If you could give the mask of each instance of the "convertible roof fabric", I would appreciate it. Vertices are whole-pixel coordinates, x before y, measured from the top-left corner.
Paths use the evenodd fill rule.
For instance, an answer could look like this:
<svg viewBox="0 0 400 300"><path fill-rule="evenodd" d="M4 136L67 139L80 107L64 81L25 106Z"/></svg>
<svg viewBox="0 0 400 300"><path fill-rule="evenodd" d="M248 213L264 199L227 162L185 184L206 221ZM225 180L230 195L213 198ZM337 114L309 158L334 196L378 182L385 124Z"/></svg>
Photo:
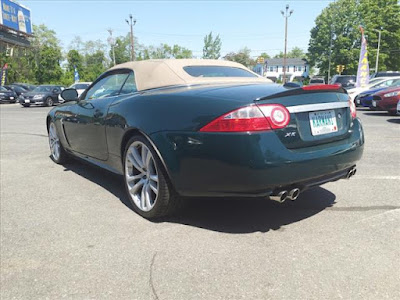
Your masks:
<svg viewBox="0 0 400 300"><path fill-rule="evenodd" d="M242 65L234 62L221 60L197 59L157 59L155 60L148 60L124 63L115 66L110 69L111 70L126 68L133 70L135 74L135 78L138 91L162 87L178 85L208 84L223 83L271 83L272 81L257 74L251 71ZM233 67L243 69L257 76L255 77L194 77L188 74L183 68L187 66L222 66Z"/></svg>

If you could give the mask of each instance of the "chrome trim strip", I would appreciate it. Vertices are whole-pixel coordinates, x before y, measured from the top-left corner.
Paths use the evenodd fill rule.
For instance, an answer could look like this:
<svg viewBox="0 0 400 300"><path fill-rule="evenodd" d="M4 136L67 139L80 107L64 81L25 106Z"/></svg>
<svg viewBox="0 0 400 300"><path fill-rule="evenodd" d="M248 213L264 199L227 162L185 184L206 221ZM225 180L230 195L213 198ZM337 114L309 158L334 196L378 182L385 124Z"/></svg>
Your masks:
<svg viewBox="0 0 400 300"><path fill-rule="evenodd" d="M329 103L309 104L304 105L290 106L286 107L290 113L294 113L309 112L316 111L333 109L340 108L345 108L349 107L349 103L347 102L331 102Z"/></svg>

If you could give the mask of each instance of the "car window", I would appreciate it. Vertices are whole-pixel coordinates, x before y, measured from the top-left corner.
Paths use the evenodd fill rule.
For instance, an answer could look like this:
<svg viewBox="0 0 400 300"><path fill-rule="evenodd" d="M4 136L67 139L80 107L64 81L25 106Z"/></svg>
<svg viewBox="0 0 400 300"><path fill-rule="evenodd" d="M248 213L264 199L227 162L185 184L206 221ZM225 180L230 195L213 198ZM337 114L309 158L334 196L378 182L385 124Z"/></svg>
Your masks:
<svg viewBox="0 0 400 300"><path fill-rule="evenodd" d="M0 86L0 91L9 91L7 89L2 86Z"/></svg>
<svg viewBox="0 0 400 300"><path fill-rule="evenodd" d="M128 94L133 93L137 91L137 85L136 87L135 77L133 72L131 72L128 77L120 93L123 94Z"/></svg>
<svg viewBox="0 0 400 300"><path fill-rule="evenodd" d="M240 68L231 67L223 66L187 66L182 68L190 75L194 77L258 77L250 72Z"/></svg>
<svg viewBox="0 0 400 300"><path fill-rule="evenodd" d="M100 80L93 86L89 89L85 96L85 100L96 99L114 96L118 95L120 91L123 84L127 78L129 74L127 72L122 74L113 74L105 77Z"/></svg>

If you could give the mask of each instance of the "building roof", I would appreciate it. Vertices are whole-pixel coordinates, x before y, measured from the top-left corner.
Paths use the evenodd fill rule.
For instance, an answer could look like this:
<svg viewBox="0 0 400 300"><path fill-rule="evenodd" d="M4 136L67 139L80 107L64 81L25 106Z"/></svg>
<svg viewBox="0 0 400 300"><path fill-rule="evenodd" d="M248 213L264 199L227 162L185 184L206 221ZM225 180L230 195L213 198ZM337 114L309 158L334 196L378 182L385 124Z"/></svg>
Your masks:
<svg viewBox="0 0 400 300"><path fill-rule="evenodd" d="M135 73L135 78L138 91L161 87L177 85L206 84L215 83L230 83L234 82L241 83L271 83L271 81L251 71L242 65L234 62L221 60L195 59L156 59L154 60L148 60L124 63L111 68L111 70L115 69L126 68L133 70ZM183 68L186 66L225 66L243 69L255 75L255 77L196 77L189 75Z"/></svg>
<svg viewBox="0 0 400 300"><path fill-rule="evenodd" d="M300 58L287 58L286 61L286 65L303 65L308 63L306 59ZM282 58L272 58L266 60L266 64L269 66L282 66L283 64L284 59Z"/></svg>

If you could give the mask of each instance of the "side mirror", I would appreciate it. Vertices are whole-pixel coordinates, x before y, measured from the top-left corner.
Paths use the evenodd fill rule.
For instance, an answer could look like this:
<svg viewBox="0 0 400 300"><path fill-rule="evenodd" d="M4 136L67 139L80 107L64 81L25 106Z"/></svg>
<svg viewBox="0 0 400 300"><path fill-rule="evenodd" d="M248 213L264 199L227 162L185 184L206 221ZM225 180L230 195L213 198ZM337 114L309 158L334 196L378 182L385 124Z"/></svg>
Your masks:
<svg viewBox="0 0 400 300"><path fill-rule="evenodd" d="M55 88L55 90L54 88L52 92L55 94L59 94L59 90Z"/></svg>
<svg viewBox="0 0 400 300"><path fill-rule="evenodd" d="M287 82L282 86L289 88L298 88L302 87L302 85L298 83L292 82Z"/></svg>
<svg viewBox="0 0 400 300"><path fill-rule="evenodd" d="M61 96L66 102L69 101L77 101L78 99L78 93L76 89L65 89L61 92Z"/></svg>

